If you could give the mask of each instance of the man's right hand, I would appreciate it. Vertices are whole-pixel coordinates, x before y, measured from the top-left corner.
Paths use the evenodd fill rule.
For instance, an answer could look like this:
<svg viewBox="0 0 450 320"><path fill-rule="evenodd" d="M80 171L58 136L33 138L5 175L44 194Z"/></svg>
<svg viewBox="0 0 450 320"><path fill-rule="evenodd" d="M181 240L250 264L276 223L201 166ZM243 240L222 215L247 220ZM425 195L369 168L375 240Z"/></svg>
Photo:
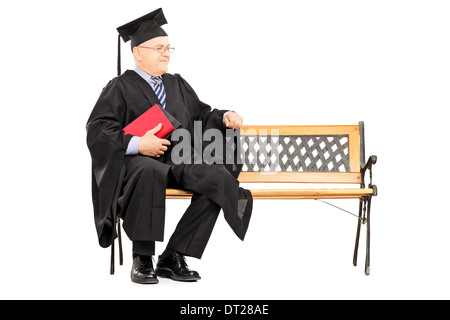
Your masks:
<svg viewBox="0 0 450 320"><path fill-rule="evenodd" d="M157 138L155 135L161 128L163 124L158 124L156 127L148 131L139 141L138 150L139 154L152 157L159 158L168 148L166 147L171 144L169 140Z"/></svg>

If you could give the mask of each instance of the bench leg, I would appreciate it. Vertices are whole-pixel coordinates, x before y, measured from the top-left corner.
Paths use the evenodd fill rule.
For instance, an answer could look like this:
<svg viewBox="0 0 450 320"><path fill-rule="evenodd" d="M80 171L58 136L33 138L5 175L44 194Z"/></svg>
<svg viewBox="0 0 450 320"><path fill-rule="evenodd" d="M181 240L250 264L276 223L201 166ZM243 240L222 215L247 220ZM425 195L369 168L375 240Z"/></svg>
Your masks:
<svg viewBox="0 0 450 320"><path fill-rule="evenodd" d="M120 219L118 217L117 222L118 232L119 252L119 259L120 265L123 265L123 253L121 231ZM115 271L115 241L114 239L111 245L111 253L110 270L110 274L113 275L114 275Z"/></svg>
<svg viewBox="0 0 450 320"><path fill-rule="evenodd" d="M359 208L359 214L357 226L357 231L355 245L353 260L353 265L356 266L357 266L357 261L359 244L361 225L362 216L363 204L363 199L360 199Z"/></svg>
<svg viewBox="0 0 450 320"><path fill-rule="evenodd" d="M114 267L115 262L114 261L115 249L115 245L114 241L115 243L114 239L113 242L111 245L111 253L110 270L110 274L113 275L114 275L115 271L115 265Z"/></svg>
<svg viewBox="0 0 450 320"><path fill-rule="evenodd" d="M367 230L366 249L366 254L365 273L366 275L370 275L370 222L371 202L371 196L369 196L368 199L367 218Z"/></svg>
<svg viewBox="0 0 450 320"><path fill-rule="evenodd" d="M119 251L119 259L120 265L123 265L123 251L122 244L121 229L120 218L117 219L118 233Z"/></svg>

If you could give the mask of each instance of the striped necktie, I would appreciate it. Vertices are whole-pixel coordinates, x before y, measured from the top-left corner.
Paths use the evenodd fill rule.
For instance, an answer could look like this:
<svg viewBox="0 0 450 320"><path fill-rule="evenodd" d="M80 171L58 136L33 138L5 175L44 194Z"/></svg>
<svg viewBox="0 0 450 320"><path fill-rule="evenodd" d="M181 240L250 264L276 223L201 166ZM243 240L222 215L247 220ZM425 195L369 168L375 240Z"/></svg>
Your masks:
<svg viewBox="0 0 450 320"><path fill-rule="evenodd" d="M161 77L152 77L151 79L155 84L154 91L160 102L162 107L165 108L166 106L166 96L163 83Z"/></svg>

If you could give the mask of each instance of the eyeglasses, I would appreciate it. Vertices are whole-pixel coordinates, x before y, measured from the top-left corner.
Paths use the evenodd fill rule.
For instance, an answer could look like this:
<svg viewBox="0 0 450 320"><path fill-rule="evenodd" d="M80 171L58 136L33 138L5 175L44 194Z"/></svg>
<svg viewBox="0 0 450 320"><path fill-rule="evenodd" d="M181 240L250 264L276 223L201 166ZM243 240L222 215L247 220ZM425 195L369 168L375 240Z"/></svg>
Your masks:
<svg viewBox="0 0 450 320"><path fill-rule="evenodd" d="M174 52L175 48L170 46L166 47L160 46L155 48L155 47L138 46L138 48L143 48L156 50L160 53L163 53L167 51L167 52L172 53Z"/></svg>

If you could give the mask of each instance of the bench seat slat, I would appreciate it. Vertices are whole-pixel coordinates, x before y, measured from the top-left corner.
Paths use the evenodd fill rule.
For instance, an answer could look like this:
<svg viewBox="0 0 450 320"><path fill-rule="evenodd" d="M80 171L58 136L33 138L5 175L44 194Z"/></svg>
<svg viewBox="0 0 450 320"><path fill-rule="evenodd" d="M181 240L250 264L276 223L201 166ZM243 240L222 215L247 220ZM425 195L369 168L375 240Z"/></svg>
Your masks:
<svg viewBox="0 0 450 320"><path fill-rule="evenodd" d="M360 198L364 196L373 194L373 190L368 188L364 189L358 188L336 188L332 189L251 189L252 194L254 199L349 199ZM166 189L166 197L169 199L188 199L192 196L192 192L176 189Z"/></svg>

